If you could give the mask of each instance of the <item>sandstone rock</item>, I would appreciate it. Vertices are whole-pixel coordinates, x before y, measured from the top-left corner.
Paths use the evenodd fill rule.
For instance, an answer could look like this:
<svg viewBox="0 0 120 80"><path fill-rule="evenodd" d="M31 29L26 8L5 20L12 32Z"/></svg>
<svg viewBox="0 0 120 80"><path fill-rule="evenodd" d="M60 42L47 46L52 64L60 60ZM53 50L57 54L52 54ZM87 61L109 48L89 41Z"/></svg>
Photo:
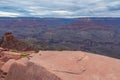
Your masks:
<svg viewBox="0 0 120 80"><path fill-rule="evenodd" d="M0 47L0 51L4 50L4 48Z"/></svg>
<svg viewBox="0 0 120 80"><path fill-rule="evenodd" d="M0 60L4 62L6 62L10 59L14 59L17 60L21 58L20 53L17 53L8 51L4 51L0 53Z"/></svg>
<svg viewBox="0 0 120 80"><path fill-rule="evenodd" d="M25 60L22 59L22 60L15 63L11 66L9 73L6 78L5 80L59 80L61 79L52 73L48 71L48 70L41 66L32 62Z"/></svg>
<svg viewBox="0 0 120 80"><path fill-rule="evenodd" d="M11 66L15 61L14 59L11 59L3 65L1 69L2 72L8 73L9 70Z"/></svg>
<svg viewBox="0 0 120 80"><path fill-rule="evenodd" d="M4 78L1 78L0 80L4 80Z"/></svg>
<svg viewBox="0 0 120 80"><path fill-rule="evenodd" d="M8 74L5 80L120 80L120 75L119 77L120 71L120 60L103 56L97 55L90 53L83 52L79 51L41 51L41 52L37 54L33 54L28 57L30 58L24 58L19 60L12 64L9 71L8 70Z"/></svg>
<svg viewBox="0 0 120 80"><path fill-rule="evenodd" d="M7 51L9 50L1 47L0 48L0 53L3 51Z"/></svg>
<svg viewBox="0 0 120 80"><path fill-rule="evenodd" d="M11 66L15 61L16 60L12 59L10 60L4 64L3 65L1 69L0 70L0 80L4 80L5 79L7 74L10 69L9 69Z"/></svg>
<svg viewBox="0 0 120 80"><path fill-rule="evenodd" d="M28 50L32 50L34 49L23 42L20 41L16 39L12 32L6 32L3 37L2 40L1 45L0 43L1 47L9 49L17 50L21 51L26 50L30 51Z"/></svg>

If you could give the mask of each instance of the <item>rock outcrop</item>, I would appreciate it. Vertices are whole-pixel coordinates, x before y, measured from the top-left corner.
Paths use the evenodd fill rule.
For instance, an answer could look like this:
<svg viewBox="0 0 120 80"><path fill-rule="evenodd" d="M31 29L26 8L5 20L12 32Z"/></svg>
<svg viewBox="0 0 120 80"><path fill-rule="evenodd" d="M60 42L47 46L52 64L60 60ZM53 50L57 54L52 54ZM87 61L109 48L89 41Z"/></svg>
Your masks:
<svg viewBox="0 0 120 80"><path fill-rule="evenodd" d="M10 68L9 73L6 78L5 80L61 80L59 77L52 73L47 70L46 68L32 62L28 62L30 61L23 63L22 64L20 60L20 63L19 61L14 63L13 64ZM16 68L16 69L13 68L17 67ZM15 71L16 74L14 74Z"/></svg>
<svg viewBox="0 0 120 80"><path fill-rule="evenodd" d="M21 58L20 53L12 52L7 49L1 48L0 49L0 61L5 63L6 62L10 59L14 59L17 60Z"/></svg>
<svg viewBox="0 0 120 80"><path fill-rule="evenodd" d="M120 71L120 60L118 59L111 58L103 56L92 54L84 52L78 51L41 51L37 54L32 54L25 58L23 58L14 62L9 67L8 73L5 79L6 80L120 80L120 75L119 77ZM9 65L7 62L6 65L8 64Z"/></svg>
<svg viewBox="0 0 120 80"><path fill-rule="evenodd" d="M1 45L0 43L1 47L9 49L17 50L21 51L26 50L33 50L32 47L30 47L26 44L25 43L20 41L16 39L12 32L6 32L3 37L2 40Z"/></svg>
<svg viewBox="0 0 120 80"><path fill-rule="evenodd" d="M6 78L7 72L8 72L10 67L12 64L12 62L15 63L13 62L21 58L20 53L18 53L12 52L7 49L1 48L0 46L0 80L4 80L5 76Z"/></svg>

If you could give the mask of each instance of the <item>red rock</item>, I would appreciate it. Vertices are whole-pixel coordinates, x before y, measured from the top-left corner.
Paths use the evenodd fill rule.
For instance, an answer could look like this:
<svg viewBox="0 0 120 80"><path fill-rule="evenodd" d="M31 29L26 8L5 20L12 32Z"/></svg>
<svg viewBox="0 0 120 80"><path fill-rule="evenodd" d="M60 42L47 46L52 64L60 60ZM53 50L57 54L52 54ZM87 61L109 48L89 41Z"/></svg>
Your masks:
<svg viewBox="0 0 120 80"><path fill-rule="evenodd" d="M10 59L14 59L17 60L21 58L20 53L17 53L8 51L4 51L0 53L0 60L4 62L6 62Z"/></svg>
<svg viewBox="0 0 120 80"><path fill-rule="evenodd" d="M0 80L6 80L4 78L0 78Z"/></svg>
<svg viewBox="0 0 120 80"><path fill-rule="evenodd" d="M23 60L13 63L13 65L11 67L9 72L5 80L59 80L61 79L52 73L48 71L48 70L41 66L29 61L22 59Z"/></svg>
<svg viewBox="0 0 120 80"><path fill-rule="evenodd" d="M3 71L1 72L6 72L6 74L9 70L11 66L15 61L14 59L11 59L3 65L1 69Z"/></svg>
<svg viewBox="0 0 120 80"><path fill-rule="evenodd" d="M16 50L21 51L26 51L29 50L27 51L32 50L34 49L23 42L16 39L12 32L6 32L3 37L2 40L1 44L0 45L0 46L4 48Z"/></svg>
<svg viewBox="0 0 120 80"><path fill-rule="evenodd" d="M120 80L120 75L119 77L120 71L120 60L108 57L97 55L95 54L78 51L41 51L41 52L37 54L33 54L30 56L26 58L21 59L12 64L12 65L9 71L6 79L4 80Z"/></svg>

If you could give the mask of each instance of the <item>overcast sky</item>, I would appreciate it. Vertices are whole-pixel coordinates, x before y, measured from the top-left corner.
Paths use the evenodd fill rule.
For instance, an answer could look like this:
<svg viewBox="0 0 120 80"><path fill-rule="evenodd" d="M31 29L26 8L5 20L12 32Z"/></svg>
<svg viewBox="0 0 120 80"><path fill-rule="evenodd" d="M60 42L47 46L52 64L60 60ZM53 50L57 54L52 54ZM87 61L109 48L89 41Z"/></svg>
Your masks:
<svg viewBox="0 0 120 80"><path fill-rule="evenodd" d="M0 17L51 17L66 18L70 18L87 17L120 17L120 0L0 0Z"/></svg>

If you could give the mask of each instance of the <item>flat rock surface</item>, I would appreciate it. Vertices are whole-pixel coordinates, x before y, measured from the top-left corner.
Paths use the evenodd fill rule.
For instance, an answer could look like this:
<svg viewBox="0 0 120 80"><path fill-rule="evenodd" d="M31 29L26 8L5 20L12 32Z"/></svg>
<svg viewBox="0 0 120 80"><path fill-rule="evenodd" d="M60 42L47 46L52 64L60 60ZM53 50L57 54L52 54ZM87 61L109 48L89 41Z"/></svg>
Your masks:
<svg viewBox="0 0 120 80"><path fill-rule="evenodd" d="M27 64L29 64L26 62L31 62L32 64L34 63L38 67L42 67L46 70L44 71L38 71L42 69L38 69L34 68L34 70L38 70L37 71L38 73L43 72L44 75L49 74L49 72L52 73L50 78L50 79L47 78L41 79L38 77L40 79L36 79L32 78L35 80L53 80L51 77L55 77L57 76L59 78L54 78L54 80L115 80L120 80L120 60L104 56L94 54L85 52L77 51L41 51L37 54L33 54L28 57L24 59L19 59L21 60L16 61L18 67L18 63L28 67L29 68ZM11 75L12 76L19 75L19 69L21 69L20 71L22 71L22 67L17 69L17 67L15 66L11 66L13 67L11 71L9 72L8 73L7 80L21 80L19 79L12 79ZM33 71L28 71L32 69L27 69L27 71L25 73L21 73L24 75L27 72L31 72ZM34 71L34 72L30 74L36 74L36 72ZM26 80L33 80L31 79L27 79L26 77ZM15 70L18 70L18 72L16 73ZM30 76L28 75L27 75L28 77ZM47 76L43 76L45 77ZM23 78L22 80L24 80ZM27 60L29 61L26 61ZM13 74L10 74L11 73ZM39 74L38 75L39 77Z"/></svg>
<svg viewBox="0 0 120 80"><path fill-rule="evenodd" d="M87 52L75 51L41 51L40 54L35 55L31 60L32 61L36 63L40 63L43 66L47 68L47 69L55 74L61 78L61 79L66 80L120 80L120 60L119 60L112 58L107 57L94 54L86 53Z"/></svg>

